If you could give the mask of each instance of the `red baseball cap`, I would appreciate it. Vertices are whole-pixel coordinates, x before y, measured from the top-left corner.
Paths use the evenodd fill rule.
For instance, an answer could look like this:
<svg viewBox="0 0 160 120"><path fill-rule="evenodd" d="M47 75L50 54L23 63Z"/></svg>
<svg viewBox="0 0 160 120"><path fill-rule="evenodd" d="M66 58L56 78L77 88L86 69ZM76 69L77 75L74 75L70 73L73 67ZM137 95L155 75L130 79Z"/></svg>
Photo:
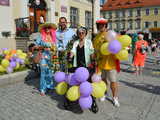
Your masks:
<svg viewBox="0 0 160 120"><path fill-rule="evenodd" d="M103 18L98 18L100 19L96 20L96 23L99 24L104 24L108 23L108 20L107 20Z"/></svg>

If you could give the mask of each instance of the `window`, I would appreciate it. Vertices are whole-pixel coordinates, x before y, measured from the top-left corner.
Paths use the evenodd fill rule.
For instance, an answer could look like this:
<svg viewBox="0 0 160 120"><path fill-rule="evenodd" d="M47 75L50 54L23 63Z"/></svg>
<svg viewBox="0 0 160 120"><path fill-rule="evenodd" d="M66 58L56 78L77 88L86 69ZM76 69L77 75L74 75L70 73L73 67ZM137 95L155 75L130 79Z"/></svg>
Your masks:
<svg viewBox="0 0 160 120"><path fill-rule="evenodd" d="M131 29L133 28L133 24L132 26L133 23L134 22L130 21L128 23L128 28Z"/></svg>
<svg viewBox="0 0 160 120"><path fill-rule="evenodd" d="M92 28L92 19L91 12L89 11L85 11L85 27L90 28Z"/></svg>
<svg viewBox="0 0 160 120"><path fill-rule="evenodd" d="M119 16L119 11L116 11L115 13L115 17L118 18Z"/></svg>
<svg viewBox="0 0 160 120"><path fill-rule="evenodd" d="M147 28L149 27L149 22L145 22L144 26L145 25L144 27Z"/></svg>
<svg viewBox="0 0 160 120"><path fill-rule="evenodd" d="M149 15L149 9L146 9L146 15Z"/></svg>
<svg viewBox="0 0 160 120"><path fill-rule="evenodd" d="M119 30L120 28L120 23L118 22L116 22L116 29Z"/></svg>
<svg viewBox="0 0 160 120"><path fill-rule="evenodd" d="M156 21L154 21L154 27L157 27L158 26L158 22Z"/></svg>
<svg viewBox="0 0 160 120"><path fill-rule="evenodd" d="M158 15L158 8L155 8L154 10L154 14L157 15Z"/></svg>
<svg viewBox="0 0 160 120"><path fill-rule="evenodd" d="M122 13L122 17L125 17L125 10L123 10Z"/></svg>
<svg viewBox="0 0 160 120"><path fill-rule="evenodd" d="M141 10L139 9L137 9L137 16L141 16Z"/></svg>
<svg viewBox="0 0 160 120"><path fill-rule="evenodd" d="M125 22L122 22L122 28L124 31L125 27Z"/></svg>
<svg viewBox="0 0 160 120"><path fill-rule="evenodd" d="M112 29L112 22L111 22L107 25L109 25L109 29Z"/></svg>
<svg viewBox="0 0 160 120"><path fill-rule="evenodd" d="M78 15L79 17L78 13L78 9L73 7L71 7L70 10L70 18L71 26L72 28L76 28L78 26L79 20L79 19Z"/></svg>
<svg viewBox="0 0 160 120"><path fill-rule="evenodd" d="M136 20L136 29L140 29L141 28L140 25L141 21L140 20Z"/></svg>
<svg viewBox="0 0 160 120"><path fill-rule="evenodd" d="M132 17L133 14L131 9L130 11L129 9L128 13L128 17Z"/></svg>
<svg viewBox="0 0 160 120"><path fill-rule="evenodd" d="M109 15L109 19L113 18L112 17L112 12L109 12L108 15Z"/></svg>

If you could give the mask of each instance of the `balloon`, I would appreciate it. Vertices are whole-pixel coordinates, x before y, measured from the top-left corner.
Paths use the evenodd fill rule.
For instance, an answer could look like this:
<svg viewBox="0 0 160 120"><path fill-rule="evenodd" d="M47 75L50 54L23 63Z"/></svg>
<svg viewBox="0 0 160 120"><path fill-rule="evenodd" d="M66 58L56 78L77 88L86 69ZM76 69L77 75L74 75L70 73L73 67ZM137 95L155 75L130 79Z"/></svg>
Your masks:
<svg viewBox="0 0 160 120"><path fill-rule="evenodd" d="M67 92L66 96L70 101L74 101L78 100L80 96L79 87L80 86L73 86L70 88L69 89Z"/></svg>
<svg viewBox="0 0 160 120"><path fill-rule="evenodd" d="M108 48L108 49L111 53L115 54L118 53L121 49L122 48L120 42L117 40L113 40L109 43Z"/></svg>
<svg viewBox="0 0 160 120"><path fill-rule="evenodd" d="M4 67L1 65L0 66L0 72L5 72L6 71Z"/></svg>
<svg viewBox="0 0 160 120"><path fill-rule="evenodd" d="M90 96L86 97L80 97L79 102L79 104L82 110L83 109L84 111L84 109L88 109L91 108L92 104L92 97Z"/></svg>
<svg viewBox="0 0 160 120"><path fill-rule="evenodd" d="M122 50L116 54L115 55L117 59L122 60L128 60L128 51L124 49Z"/></svg>
<svg viewBox="0 0 160 120"><path fill-rule="evenodd" d="M110 43L107 42L103 44L102 45L100 49L101 54L105 55L109 55L110 53L108 50L108 44Z"/></svg>
<svg viewBox="0 0 160 120"><path fill-rule="evenodd" d="M65 73L63 72L56 72L54 76L55 81L59 83L60 82L65 81Z"/></svg>
<svg viewBox="0 0 160 120"><path fill-rule="evenodd" d="M112 30L109 30L106 35L105 37L107 40L109 42L116 39L117 34L115 34L117 33Z"/></svg>
<svg viewBox="0 0 160 120"><path fill-rule="evenodd" d="M66 81L69 85L70 80L71 82L71 78L73 74L74 73L69 73L71 74L66 74L65 77L65 83Z"/></svg>
<svg viewBox="0 0 160 120"><path fill-rule="evenodd" d="M106 92L107 88L107 85L106 84L102 79L99 83L102 89Z"/></svg>
<svg viewBox="0 0 160 120"><path fill-rule="evenodd" d="M86 82L81 83L80 86L80 92L81 96L84 96L85 97L90 95L92 91L92 87L90 83L86 81Z"/></svg>
<svg viewBox="0 0 160 120"><path fill-rule="evenodd" d="M83 67L80 67L76 69L75 74L75 75L77 79L77 81L82 82L86 81L89 77L89 73L87 69Z"/></svg>
<svg viewBox="0 0 160 120"><path fill-rule="evenodd" d="M9 65L9 61L7 59L3 59L1 63L1 65L5 68L7 68Z"/></svg>
<svg viewBox="0 0 160 120"><path fill-rule="evenodd" d="M6 69L7 73L12 73L13 72L13 68L9 67Z"/></svg>
<svg viewBox="0 0 160 120"><path fill-rule="evenodd" d="M60 82L62 83L58 83L57 87L56 85L56 90L57 94L62 95L63 95L67 92L68 86L66 82Z"/></svg>
<svg viewBox="0 0 160 120"><path fill-rule="evenodd" d="M11 50L11 54L16 54L17 51L15 50Z"/></svg>
<svg viewBox="0 0 160 120"><path fill-rule="evenodd" d="M10 63L10 67L12 68L16 67L16 62L12 61Z"/></svg>
<svg viewBox="0 0 160 120"><path fill-rule="evenodd" d="M126 47L128 47L131 43L132 40L130 36L126 35L123 35L117 38L120 43L121 43L123 48Z"/></svg>
<svg viewBox="0 0 160 120"><path fill-rule="evenodd" d="M74 73L71 77L71 78L68 84L72 86L75 85L79 85L80 83L77 79Z"/></svg>
<svg viewBox="0 0 160 120"><path fill-rule="evenodd" d="M99 82L101 80L101 76L95 73L96 74L93 74L91 78L92 82Z"/></svg>
<svg viewBox="0 0 160 120"><path fill-rule="evenodd" d="M19 63L22 64L24 64L24 60L22 59L20 59Z"/></svg>
<svg viewBox="0 0 160 120"><path fill-rule="evenodd" d="M8 50L4 50L4 54L7 55L11 52Z"/></svg>
<svg viewBox="0 0 160 120"><path fill-rule="evenodd" d="M18 49L16 53L19 55L23 53L22 50Z"/></svg>
<svg viewBox="0 0 160 120"><path fill-rule="evenodd" d="M19 54L19 58L24 60L26 57L21 54L20 56Z"/></svg>
<svg viewBox="0 0 160 120"><path fill-rule="evenodd" d="M92 92L92 96L97 97L95 98L100 98L104 96L105 91L103 89L100 85L101 84L99 84L95 82L96 83L92 83L92 88L93 88Z"/></svg>
<svg viewBox="0 0 160 120"><path fill-rule="evenodd" d="M16 58L16 62L19 63L20 63L21 59L20 58Z"/></svg>
<svg viewBox="0 0 160 120"><path fill-rule="evenodd" d="M5 58L5 59L10 60L11 56L10 55L6 55Z"/></svg>
<svg viewBox="0 0 160 120"><path fill-rule="evenodd" d="M27 57L27 54L26 53L22 53L22 56Z"/></svg>
<svg viewBox="0 0 160 120"><path fill-rule="evenodd" d="M8 48L2 48L3 51L8 50Z"/></svg>
<svg viewBox="0 0 160 120"><path fill-rule="evenodd" d="M20 64L18 63L16 63L16 67L13 69L18 70L20 68Z"/></svg>

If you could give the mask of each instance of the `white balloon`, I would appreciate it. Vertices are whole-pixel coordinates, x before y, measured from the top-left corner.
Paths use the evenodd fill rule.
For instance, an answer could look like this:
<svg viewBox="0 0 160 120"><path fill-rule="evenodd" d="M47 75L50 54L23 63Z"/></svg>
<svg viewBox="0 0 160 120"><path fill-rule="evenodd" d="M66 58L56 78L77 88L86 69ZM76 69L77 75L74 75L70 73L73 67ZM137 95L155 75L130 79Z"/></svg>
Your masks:
<svg viewBox="0 0 160 120"><path fill-rule="evenodd" d="M107 36L105 36L108 42L113 41L111 40L116 40L117 33L115 31L111 30L109 30L106 35Z"/></svg>

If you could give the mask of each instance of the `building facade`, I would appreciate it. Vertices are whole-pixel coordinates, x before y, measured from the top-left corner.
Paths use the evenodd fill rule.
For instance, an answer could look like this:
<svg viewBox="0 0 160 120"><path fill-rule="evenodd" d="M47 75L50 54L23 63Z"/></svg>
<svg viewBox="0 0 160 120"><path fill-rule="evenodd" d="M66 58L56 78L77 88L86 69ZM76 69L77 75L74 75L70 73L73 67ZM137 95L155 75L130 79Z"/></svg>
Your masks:
<svg viewBox="0 0 160 120"><path fill-rule="evenodd" d="M100 17L100 1L98 0L41 0L46 2L47 7L46 18L46 22L49 22L58 24L58 21L59 17L66 17L69 23L69 27L75 28L81 25L91 29L92 25L92 1L94 5L94 14L93 18L95 24L95 20ZM0 0L0 12L1 16L0 23L0 48L5 47L15 48L15 38L17 35L17 30L18 30L22 33L22 37L28 36L26 35L29 33L25 32L30 29L26 28L24 29L23 27L24 32L22 32L22 29L18 29L24 24L24 26L28 26L30 27L30 20L29 18L31 15L34 16L34 12L30 13L28 4L29 0ZM6 33L9 32L10 34L11 35L6 38L2 33ZM34 1L35 0L30 0L30 1Z"/></svg>
<svg viewBox="0 0 160 120"><path fill-rule="evenodd" d="M143 32L148 33L152 32L151 29L160 27L160 0L108 0L103 6L103 7L101 10L101 15L105 18L109 20L109 28L114 30L119 31L124 30L129 32L130 33L139 32Z"/></svg>

